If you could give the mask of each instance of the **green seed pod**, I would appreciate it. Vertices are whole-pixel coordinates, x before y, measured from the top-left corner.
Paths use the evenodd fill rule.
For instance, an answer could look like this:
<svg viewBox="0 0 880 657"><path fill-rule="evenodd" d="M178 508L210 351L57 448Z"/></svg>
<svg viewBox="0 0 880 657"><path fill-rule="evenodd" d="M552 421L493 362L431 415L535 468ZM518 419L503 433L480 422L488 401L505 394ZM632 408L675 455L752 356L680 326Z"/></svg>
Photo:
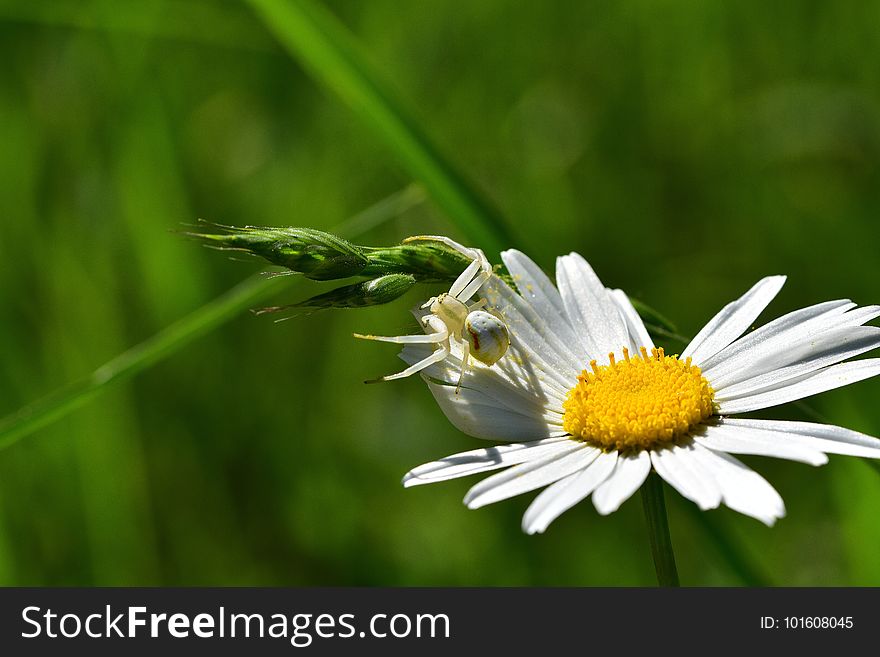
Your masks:
<svg viewBox="0 0 880 657"><path fill-rule="evenodd" d="M318 295L299 303L262 309L258 310L257 314L282 311L292 309L308 309L317 310L331 308L356 308L380 305L394 301L412 288L416 281L413 276L404 274L389 274L377 278L337 288L329 292Z"/></svg>
<svg viewBox="0 0 880 657"><path fill-rule="evenodd" d="M282 266L314 280L331 280L345 278L360 274L369 262L360 248L343 239L322 231L308 228L236 227L211 225L224 231L220 233L186 233L217 248L244 251L263 258L273 264Z"/></svg>

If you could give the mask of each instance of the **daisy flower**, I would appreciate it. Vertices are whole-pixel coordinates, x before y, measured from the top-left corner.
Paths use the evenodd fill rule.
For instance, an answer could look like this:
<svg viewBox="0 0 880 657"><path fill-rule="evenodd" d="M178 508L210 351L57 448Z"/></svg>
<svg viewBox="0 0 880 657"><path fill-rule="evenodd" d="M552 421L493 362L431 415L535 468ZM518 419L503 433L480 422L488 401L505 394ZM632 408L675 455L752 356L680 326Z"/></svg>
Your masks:
<svg viewBox="0 0 880 657"><path fill-rule="evenodd" d="M575 253L557 259L556 285L523 253L511 249L501 254L519 292L493 274L480 291L488 300L487 309L506 323L512 340L507 354L492 366L473 363L458 392L462 352L455 344L446 358L421 373L444 413L463 433L504 444L453 455L407 472L402 483L408 487L502 469L471 487L463 501L473 509L542 488L526 511L521 525L526 533L543 532L556 517L590 495L599 514L611 514L640 487L653 468L673 488L704 510L723 505L770 525L786 514L782 498L765 479L732 455L762 455L821 465L830 453L880 458L880 440L842 427L817 423L732 417L796 400L880 374L880 358L842 362L880 346L880 328L863 325L880 315L880 306L858 307L849 300L829 301L788 313L750 332L746 332L783 286L785 276L767 276L718 313L677 357L655 347L641 320L623 291L606 289L585 259ZM430 355L431 346L410 344L400 354L411 365Z"/></svg>

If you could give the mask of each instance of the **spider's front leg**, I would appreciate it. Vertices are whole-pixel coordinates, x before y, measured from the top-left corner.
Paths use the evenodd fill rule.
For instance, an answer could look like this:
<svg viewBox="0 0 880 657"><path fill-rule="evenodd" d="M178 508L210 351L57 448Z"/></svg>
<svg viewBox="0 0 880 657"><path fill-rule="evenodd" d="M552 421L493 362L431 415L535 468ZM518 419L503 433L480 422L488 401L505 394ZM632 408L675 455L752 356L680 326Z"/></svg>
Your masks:
<svg viewBox="0 0 880 657"><path fill-rule="evenodd" d="M461 368L457 384L455 390L455 394L459 395L464 375L469 363L470 354L469 343L467 340L463 340L462 345Z"/></svg>
<svg viewBox="0 0 880 657"><path fill-rule="evenodd" d="M466 285L454 296L461 301L465 303L478 292L483 285L489 280L492 274L490 266L488 272L481 264L482 270L474 276L470 282ZM488 266L488 260L484 263Z"/></svg>
<svg viewBox="0 0 880 657"><path fill-rule="evenodd" d="M450 331L442 320L434 315L427 315L423 321L425 328L431 331L423 335L389 336L383 336L367 335L355 333L354 337L370 340L401 344L436 344L437 348L428 356L398 373L366 381L366 383L374 383L399 379L407 377L445 359L449 354L449 341Z"/></svg>
<svg viewBox="0 0 880 657"><path fill-rule="evenodd" d="M444 345L440 345L438 349L433 352L427 357L398 373L377 378L365 381L365 383L376 383L394 380L404 378L416 373L428 367L433 364L443 360L450 354Z"/></svg>
<svg viewBox="0 0 880 657"><path fill-rule="evenodd" d="M441 243L470 259L471 262L452 284L448 292L449 295L461 301L465 302L472 297L492 274L492 267L482 250L465 246L445 236L433 235L421 235L409 237L403 240L404 244L415 241L433 241Z"/></svg>

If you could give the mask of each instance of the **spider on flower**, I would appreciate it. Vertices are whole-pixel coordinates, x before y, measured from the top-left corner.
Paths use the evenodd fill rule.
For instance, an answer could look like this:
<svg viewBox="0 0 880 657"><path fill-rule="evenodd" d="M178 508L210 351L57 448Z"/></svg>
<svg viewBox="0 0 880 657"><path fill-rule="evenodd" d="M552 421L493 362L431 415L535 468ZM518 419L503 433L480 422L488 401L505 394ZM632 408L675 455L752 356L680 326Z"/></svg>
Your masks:
<svg viewBox="0 0 880 657"><path fill-rule="evenodd" d="M468 248L444 236L419 235L407 238L402 242L425 241L439 242L470 258L471 262L452 284L449 291L429 299L421 308L430 310L420 321L428 332L424 335L382 336L354 334L356 338L401 344L436 344L438 348L427 357L400 372L368 381L370 383L393 380L407 377L445 359L451 352L450 340L455 340L462 349L461 366L456 392L460 390L463 377L471 356L483 364L491 366L504 356L510 345L510 336L506 324L498 317L482 309L488 302L484 297L473 303L468 302L492 276L492 267L482 250Z"/></svg>

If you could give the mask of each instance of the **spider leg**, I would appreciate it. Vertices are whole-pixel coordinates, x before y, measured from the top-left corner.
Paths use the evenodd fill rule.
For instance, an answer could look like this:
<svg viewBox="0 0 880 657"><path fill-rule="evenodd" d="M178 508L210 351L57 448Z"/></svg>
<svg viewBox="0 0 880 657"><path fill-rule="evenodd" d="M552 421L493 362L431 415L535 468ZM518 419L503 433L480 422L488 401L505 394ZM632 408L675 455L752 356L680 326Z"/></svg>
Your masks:
<svg viewBox="0 0 880 657"><path fill-rule="evenodd" d="M478 310L484 307L488 304L488 299L482 298L476 302L472 304L468 305L468 313Z"/></svg>
<svg viewBox="0 0 880 657"><path fill-rule="evenodd" d="M458 294L453 296L462 301L465 301L471 298L482 286L490 277L492 273L485 270L474 276L470 283L461 290Z"/></svg>
<svg viewBox="0 0 880 657"><path fill-rule="evenodd" d="M443 244L467 257L473 259L471 263L454 282L450 288L448 294L460 300L467 300L480 288L491 275L492 267L482 250L474 248L469 248L445 236L433 235L419 235L405 238L402 243L417 241L435 241ZM477 270L482 270L478 275Z"/></svg>
<svg viewBox="0 0 880 657"><path fill-rule="evenodd" d="M429 344L440 343L448 338L448 332L438 332L429 334L417 335L395 336L379 336L354 333L354 337L362 339L401 344Z"/></svg>
<svg viewBox="0 0 880 657"><path fill-rule="evenodd" d="M454 394L458 395L460 391L464 374L468 366L469 360L469 343L463 340L462 345L461 368L459 377Z"/></svg>
<svg viewBox="0 0 880 657"><path fill-rule="evenodd" d="M438 317L429 314L423 317L421 321L423 325L429 332L422 334L399 336L379 336L354 333L354 337L362 339L401 344L431 344L442 343L448 340L449 336L449 331L447 325Z"/></svg>
<svg viewBox="0 0 880 657"><path fill-rule="evenodd" d="M471 287L475 276L480 276L483 274L477 274L482 264L479 260L473 260L457 278L450 287L448 294L458 299L462 291Z"/></svg>
<svg viewBox="0 0 880 657"><path fill-rule="evenodd" d="M371 380L366 381L365 383L375 383L399 379L407 377L428 367L434 363L441 361L447 357L449 353L445 346L441 346L430 355L424 359L412 365L401 372Z"/></svg>
<svg viewBox="0 0 880 657"><path fill-rule="evenodd" d="M401 242L405 244L414 241L434 241L442 243L452 249L471 259L476 260L480 259L477 250L468 248L446 236L434 235L419 235L406 238Z"/></svg>

